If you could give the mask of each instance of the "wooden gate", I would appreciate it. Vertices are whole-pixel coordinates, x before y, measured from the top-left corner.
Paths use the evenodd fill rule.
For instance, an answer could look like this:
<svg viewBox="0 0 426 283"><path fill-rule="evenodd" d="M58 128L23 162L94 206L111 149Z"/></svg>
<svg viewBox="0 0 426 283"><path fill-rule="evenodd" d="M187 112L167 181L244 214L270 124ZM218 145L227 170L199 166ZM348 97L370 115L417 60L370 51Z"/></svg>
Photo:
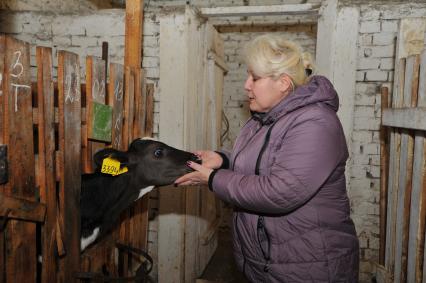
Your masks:
<svg viewBox="0 0 426 283"><path fill-rule="evenodd" d="M0 176L0 282L75 282L78 274L93 274L116 276L131 276L135 267L141 264L133 257L116 249L117 242L141 249L146 249L147 233L147 195L122 215L120 223L111 234L80 254L80 226L79 205L81 181L81 174L93 172L92 154L98 149L109 146L125 151L135 137L152 136L153 92L147 92L142 70L117 64L109 64L109 83L106 83L106 62L100 58L90 56L86 57L86 70L85 85L80 75L80 60L79 55L65 51L58 51L57 80L53 76L53 66L52 49L44 47L36 47L37 82L32 83L30 77L30 44L0 34L0 172L9 174Z"/></svg>
<svg viewBox="0 0 426 283"><path fill-rule="evenodd" d="M426 282L425 237L426 203L426 107L426 52L424 48L424 35L426 24L426 18L420 19L405 19L400 21L400 30L398 36L394 83L391 100L387 98L388 89L382 88L382 125L387 127L382 129L382 139L381 218L381 234L380 257L377 272L377 282ZM388 103L391 107L387 108Z"/></svg>

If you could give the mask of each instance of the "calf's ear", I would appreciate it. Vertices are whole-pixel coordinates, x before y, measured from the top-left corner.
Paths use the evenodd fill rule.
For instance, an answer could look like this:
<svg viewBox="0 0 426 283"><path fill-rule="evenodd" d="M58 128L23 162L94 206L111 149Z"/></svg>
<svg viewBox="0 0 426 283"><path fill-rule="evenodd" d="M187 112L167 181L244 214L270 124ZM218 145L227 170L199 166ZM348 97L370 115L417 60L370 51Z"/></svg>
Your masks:
<svg viewBox="0 0 426 283"><path fill-rule="evenodd" d="M125 166L129 163L128 154L127 152L118 151L118 150L111 148L105 148L95 153L94 157L93 158L96 165L99 169L102 165L102 163L105 158L109 157L116 160L120 162L122 166Z"/></svg>

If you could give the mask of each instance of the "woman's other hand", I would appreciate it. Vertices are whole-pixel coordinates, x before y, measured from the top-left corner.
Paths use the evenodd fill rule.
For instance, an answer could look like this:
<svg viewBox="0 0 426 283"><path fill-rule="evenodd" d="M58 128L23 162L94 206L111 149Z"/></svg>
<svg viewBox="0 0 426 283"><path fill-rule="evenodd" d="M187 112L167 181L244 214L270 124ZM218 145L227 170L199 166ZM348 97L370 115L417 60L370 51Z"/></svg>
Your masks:
<svg viewBox="0 0 426 283"><path fill-rule="evenodd" d="M223 162L223 160L221 156L216 152L208 150L202 150L194 152L202 161L202 166L212 169L216 169L220 168Z"/></svg>
<svg viewBox="0 0 426 283"><path fill-rule="evenodd" d="M203 159L203 165L201 165L191 161L187 161L187 165L195 171L190 173L189 173L177 179L174 183L175 186L194 185L204 185L208 184L209 177L210 175L213 171L212 169L205 166L202 166L204 165L204 161ZM221 159L220 155L219 158Z"/></svg>

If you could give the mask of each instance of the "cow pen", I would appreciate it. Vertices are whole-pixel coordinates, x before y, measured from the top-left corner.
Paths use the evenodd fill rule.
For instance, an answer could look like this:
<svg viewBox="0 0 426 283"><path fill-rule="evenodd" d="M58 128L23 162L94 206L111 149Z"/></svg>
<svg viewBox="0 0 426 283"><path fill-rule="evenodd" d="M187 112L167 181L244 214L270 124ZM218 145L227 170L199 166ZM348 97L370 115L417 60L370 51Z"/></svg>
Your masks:
<svg viewBox="0 0 426 283"><path fill-rule="evenodd" d="M148 196L142 198L123 214L119 225L106 237L80 254L80 232L79 201L81 181L80 174L93 172L92 154L100 148L110 146L124 151L135 137L152 136L153 110L153 86L145 83L143 69L114 63L108 64L109 73L107 77L107 63L105 59L89 56L85 58L86 70L85 78L80 76L80 64L83 60L77 54L59 50L56 59L52 54L52 48L36 46L36 59L37 81L32 83L30 73L30 44L0 34L0 181L0 282L78 282L80 278L99 280L106 275L113 277L129 277L135 275L135 268L141 265L140 258L127 251L117 248L117 243L143 250L146 249L148 217ZM57 60L57 78L54 74L53 60Z"/></svg>

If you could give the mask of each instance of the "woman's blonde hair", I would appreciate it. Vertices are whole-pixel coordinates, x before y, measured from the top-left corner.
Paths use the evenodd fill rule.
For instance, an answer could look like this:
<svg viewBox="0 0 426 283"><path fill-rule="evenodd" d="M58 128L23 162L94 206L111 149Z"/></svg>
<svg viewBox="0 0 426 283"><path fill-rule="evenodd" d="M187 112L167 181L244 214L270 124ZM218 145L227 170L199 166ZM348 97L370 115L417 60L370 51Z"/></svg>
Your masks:
<svg viewBox="0 0 426 283"><path fill-rule="evenodd" d="M301 47L292 41L286 40L281 36L273 34L266 34L257 37L248 43L245 48L245 61L249 70L254 74L261 77L272 77L276 79L285 74L290 77L295 87L303 84L307 81L309 76L306 71L307 68L313 71L313 65L311 61L312 56L308 53L303 53Z"/></svg>

